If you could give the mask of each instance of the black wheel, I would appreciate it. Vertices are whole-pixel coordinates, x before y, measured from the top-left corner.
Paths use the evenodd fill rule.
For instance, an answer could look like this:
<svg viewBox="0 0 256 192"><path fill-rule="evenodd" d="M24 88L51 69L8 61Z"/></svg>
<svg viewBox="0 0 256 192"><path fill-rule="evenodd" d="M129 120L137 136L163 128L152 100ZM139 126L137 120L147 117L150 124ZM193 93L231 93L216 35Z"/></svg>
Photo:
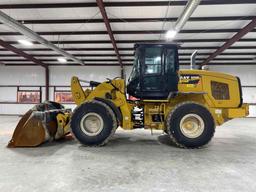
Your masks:
<svg viewBox="0 0 256 192"><path fill-rule="evenodd" d="M206 144L210 141L214 134L215 130L215 123L213 118L211 114L208 109L200 104L193 102L186 102L179 104L171 111L167 117L166 122L166 129L171 139L177 146L185 148L198 148Z"/></svg>
<svg viewBox="0 0 256 192"><path fill-rule="evenodd" d="M100 146L106 144L108 140L114 133L117 127L117 121L114 113L112 109L107 105L99 101L94 100L92 101L86 102L77 107L72 115L71 120L71 129L75 137L83 144L89 146Z"/></svg>

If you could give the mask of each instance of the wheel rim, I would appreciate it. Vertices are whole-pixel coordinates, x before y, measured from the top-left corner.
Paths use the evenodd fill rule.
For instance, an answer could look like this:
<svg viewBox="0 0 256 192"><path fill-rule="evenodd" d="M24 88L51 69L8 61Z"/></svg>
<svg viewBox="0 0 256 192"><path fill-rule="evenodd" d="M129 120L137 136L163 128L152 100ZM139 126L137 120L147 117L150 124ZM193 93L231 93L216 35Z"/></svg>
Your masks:
<svg viewBox="0 0 256 192"><path fill-rule="evenodd" d="M95 136L99 134L102 131L103 127L103 120L101 116L96 113L95 113L91 112L93 113L88 113L84 116L80 122L80 125L81 129L86 135L91 136Z"/></svg>
<svg viewBox="0 0 256 192"><path fill-rule="evenodd" d="M189 138L196 138L200 136L203 132L205 128L205 125L203 120L199 115L195 114L187 114L181 119L180 124L180 129L183 135Z"/></svg>

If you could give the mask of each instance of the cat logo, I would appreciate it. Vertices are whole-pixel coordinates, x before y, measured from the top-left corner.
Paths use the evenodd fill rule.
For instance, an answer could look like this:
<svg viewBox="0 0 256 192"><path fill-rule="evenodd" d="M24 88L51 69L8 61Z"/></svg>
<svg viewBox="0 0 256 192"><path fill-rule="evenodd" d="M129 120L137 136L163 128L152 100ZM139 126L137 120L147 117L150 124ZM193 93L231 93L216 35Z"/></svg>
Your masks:
<svg viewBox="0 0 256 192"><path fill-rule="evenodd" d="M191 75L187 74L184 74L180 75L179 83L182 84L198 84L200 80L200 76L198 75Z"/></svg>

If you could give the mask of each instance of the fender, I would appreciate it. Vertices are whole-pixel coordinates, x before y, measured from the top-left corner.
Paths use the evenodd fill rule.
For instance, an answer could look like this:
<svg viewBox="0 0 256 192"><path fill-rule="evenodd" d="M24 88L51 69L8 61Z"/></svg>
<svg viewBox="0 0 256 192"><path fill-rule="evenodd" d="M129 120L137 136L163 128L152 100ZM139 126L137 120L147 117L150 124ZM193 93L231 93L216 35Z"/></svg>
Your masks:
<svg viewBox="0 0 256 192"><path fill-rule="evenodd" d="M116 116L118 121L118 125L122 125L121 124L123 120L122 114L119 108L117 108L113 102L109 100L103 98L95 97L94 99L98 101L100 101L106 104L112 109Z"/></svg>

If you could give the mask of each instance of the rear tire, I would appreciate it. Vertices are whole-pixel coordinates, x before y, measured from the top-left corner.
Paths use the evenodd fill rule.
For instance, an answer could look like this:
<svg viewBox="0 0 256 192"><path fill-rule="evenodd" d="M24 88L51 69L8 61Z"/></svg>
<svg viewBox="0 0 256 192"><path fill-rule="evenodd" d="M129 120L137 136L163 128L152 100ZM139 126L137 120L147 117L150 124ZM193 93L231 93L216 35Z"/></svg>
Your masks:
<svg viewBox="0 0 256 192"><path fill-rule="evenodd" d="M213 118L211 114L207 108L200 104L193 102L184 102L179 104L171 111L167 117L166 122L166 129L171 139L177 146L185 148L198 148L202 146L207 144L212 138L214 134L215 130L215 123Z"/></svg>
<svg viewBox="0 0 256 192"><path fill-rule="evenodd" d="M83 144L89 146L101 146L107 143L109 139L114 133L117 127L117 121L115 115L113 111L109 106L104 103L99 101L93 100L94 101L89 101L82 104L76 108L71 118L71 129L75 137Z"/></svg>

